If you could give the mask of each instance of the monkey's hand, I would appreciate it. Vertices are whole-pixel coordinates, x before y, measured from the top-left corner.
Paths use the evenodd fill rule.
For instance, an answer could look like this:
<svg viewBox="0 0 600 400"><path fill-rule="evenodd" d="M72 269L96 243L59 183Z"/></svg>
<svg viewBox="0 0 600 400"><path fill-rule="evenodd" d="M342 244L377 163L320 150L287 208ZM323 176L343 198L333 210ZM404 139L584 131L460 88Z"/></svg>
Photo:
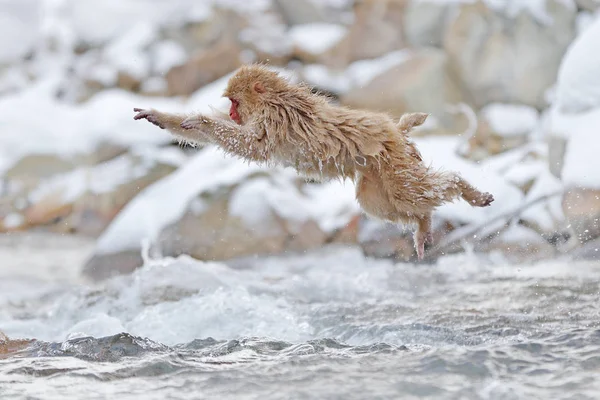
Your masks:
<svg viewBox="0 0 600 400"><path fill-rule="evenodd" d="M162 129L165 129L165 123L162 121L160 113L154 110L150 109L151 110L146 110L138 108L134 108L134 112L138 113L134 116L134 120L146 119L149 122L157 126Z"/></svg>

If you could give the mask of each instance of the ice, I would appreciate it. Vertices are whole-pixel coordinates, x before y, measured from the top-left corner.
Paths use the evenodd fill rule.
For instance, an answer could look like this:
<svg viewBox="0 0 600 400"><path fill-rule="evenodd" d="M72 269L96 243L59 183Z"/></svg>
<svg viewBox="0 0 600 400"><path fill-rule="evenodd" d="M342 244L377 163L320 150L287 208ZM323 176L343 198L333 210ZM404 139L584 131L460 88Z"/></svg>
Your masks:
<svg viewBox="0 0 600 400"><path fill-rule="evenodd" d="M341 25L322 23L313 23L309 24L295 25L290 29L289 34L294 45L302 50L312 54L319 54L323 53L335 45L346 35L347 29Z"/></svg>
<svg viewBox="0 0 600 400"><path fill-rule="evenodd" d="M489 124L493 132L505 137L526 135L535 129L538 123L539 117L537 110L530 106L509 104L492 103L484 107L481 112L484 117Z"/></svg>

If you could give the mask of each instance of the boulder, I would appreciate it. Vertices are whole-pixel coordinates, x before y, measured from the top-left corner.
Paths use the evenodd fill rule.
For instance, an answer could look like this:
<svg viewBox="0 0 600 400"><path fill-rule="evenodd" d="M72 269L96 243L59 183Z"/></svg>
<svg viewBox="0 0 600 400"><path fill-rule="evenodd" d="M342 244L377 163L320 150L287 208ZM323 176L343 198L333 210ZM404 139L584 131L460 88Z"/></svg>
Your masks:
<svg viewBox="0 0 600 400"><path fill-rule="evenodd" d="M576 188L572 188L565 193L562 200L562 205L563 211L572 231L581 244L600 237L600 189Z"/></svg>
<svg viewBox="0 0 600 400"><path fill-rule="evenodd" d="M274 2L276 9L283 17L287 25L298 25L319 22L325 22L326 18L324 11L320 4L316 2L308 0L275 0Z"/></svg>
<svg viewBox="0 0 600 400"><path fill-rule="evenodd" d="M403 34L404 9L408 0L364 0L356 3L354 11L354 21L350 28L348 36L348 59L351 61L379 57L389 52L403 48L405 45Z"/></svg>
<svg viewBox="0 0 600 400"><path fill-rule="evenodd" d="M342 96L340 100L343 104L353 107L388 112L399 117L404 112L426 112L442 118L446 115L447 103L458 103L461 99L461 92L452 80L447 68L447 58L443 51L433 48L411 51L405 61L393 67L383 71L363 85L355 87Z"/></svg>
<svg viewBox="0 0 600 400"><path fill-rule="evenodd" d="M404 37L406 44L416 47L442 47L445 31L451 14L459 4L458 2L420 1L409 1L404 11L403 18Z"/></svg>
<svg viewBox="0 0 600 400"><path fill-rule="evenodd" d="M0 217L0 230L14 230L40 226L60 232L75 232L96 236L106 227L115 216L139 191L153 182L167 175L174 170L174 166L131 154L124 154L113 159L90 166L78 166L66 172L36 178L35 184L31 184L19 192L11 196L9 204L3 204L3 213Z"/></svg>
<svg viewBox="0 0 600 400"><path fill-rule="evenodd" d="M172 96L187 95L191 94L203 86L233 71L241 65L240 55L241 47L233 41L223 41L208 49L201 51L190 58L185 64L174 67L166 74L167 88L168 95Z"/></svg>
<svg viewBox="0 0 600 400"><path fill-rule="evenodd" d="M316 23L311 24L297 25L292 27L288 33L293 50L293 56L305 63L312 63L321 64L336 68L341 68L347 65L347 50L349 45L347 29L343 26L338 24Z"/></svg>
<svg viewBox="0 0 600 400"><path fill-rule="evenodd" d="M347 221L345 208L338 208L342 216L336 214L327 207L327 212L331 213L329 223L319 219L312 205L317 199L304 192L306 183L280 175L276 172L254 173L249 169L243 171L238 180L227 183L211 176L206 178L211 186L198 185L201 189L186 192L193 197L187 199L187 195L177 195L177 201L183 204L185 208L181 215L170 210L161 212L161 207L175 207L159 188L163 185L178 185L177 179L187 174L184 169L149 188L119 216L117 223L112 225L100 239L98 248L84 268L83 274L94 279L101 279L115 274L126 273L141 265L142 239L138 240L126 221L139 219L138 211L152 209L157 213L173 215L163 222L151 220L145 221L139 234L151 240L150 253L165 256L176 256L185 254L200 260L230 260L249 256L280 254L287 251L300 252L320 247L331 240L343 228L343 222ZM128 230L128 244L123 244L121 229ZM223 178L230 179L232 168L223 171ZM237 165L237 160L223 160L219 162ZM312 194L316 196L326 196L332 192ZM193 166L187 165L188 169L193 170ZM320 190L311 186L311 190Z"/></svg>
<svg viewBox="0 0 600 400"><path fill-rule="evenodd" d="M470 158L479 159L511 150L521 146L528 142L529 135L537 128L539 117L537 110L533 107L518 105L493 103L486 106L480 111L478 121L476 133L469 140L469 154L478 155Z"/></svg>
<svg viewBox="0 0 600 400"><path fill-rule="evenodd" d="M575 2L579 8L588 11L593 12L599 9L600 7L600 1L598 0L575 0Z"/></svg>
<svg viewBox="0 0 600 400"><path fill-rule="evenodd" d="M462 4L457 10L457 16L450 22L444 38L444 48L448 54L451 68L462 87L466 89L473 104L479 108L491 102L524 104L540 109L546 107L545 92L555 83L561 59L576 33L576 10L563 1L553 0L545 0L546 12L538 16L523 6L510 7L502 2L498 3L501 8L491 9L482 1Z"/></svg>

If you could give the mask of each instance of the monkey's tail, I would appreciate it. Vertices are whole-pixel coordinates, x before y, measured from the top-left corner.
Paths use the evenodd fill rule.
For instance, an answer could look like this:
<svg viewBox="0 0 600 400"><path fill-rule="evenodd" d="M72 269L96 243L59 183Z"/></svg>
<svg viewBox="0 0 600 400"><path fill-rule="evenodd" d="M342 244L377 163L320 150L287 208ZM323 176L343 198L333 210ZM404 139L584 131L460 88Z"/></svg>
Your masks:
<svg viewBox="0 0 600 400"><path fill-rule="evenodd" d="M425 113L407 113L402 115L397 125L402 132L407 133L411 131L415 127L422 125L425 121L429 115Z"/></svg>

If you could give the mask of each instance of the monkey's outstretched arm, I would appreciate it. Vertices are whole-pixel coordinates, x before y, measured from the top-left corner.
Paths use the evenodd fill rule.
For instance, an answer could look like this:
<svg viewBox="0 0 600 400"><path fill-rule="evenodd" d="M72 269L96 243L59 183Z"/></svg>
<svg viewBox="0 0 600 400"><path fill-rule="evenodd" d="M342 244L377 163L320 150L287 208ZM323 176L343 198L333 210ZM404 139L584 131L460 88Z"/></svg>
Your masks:
<svg viewBox="0 0 600 400"><path fill-rule="evenodd" d="M189 117L186 115L165 113L152 109L146 109L134 108L134 112L138 113L134 117L135 120L144 119L162 129L166 129L178 136L180 136L185 139L199 143L206 143L206 141L199 137L191 137L189 131L181 127L181 123Z"/></svg>
<svg viewBox="0 0 600 400"><path fill-rule="evenodd" d="M252 161L268 161L267 144L253 129L247 126L240 126L233 122L219 119L215 119L201 115L187 117L183 115L169 114L153 110L136 109L133 110L138 113L133 119L145 119L162 129L167 129L177 136L195 143L210 143L219 145L227 152Z"/></svg>

